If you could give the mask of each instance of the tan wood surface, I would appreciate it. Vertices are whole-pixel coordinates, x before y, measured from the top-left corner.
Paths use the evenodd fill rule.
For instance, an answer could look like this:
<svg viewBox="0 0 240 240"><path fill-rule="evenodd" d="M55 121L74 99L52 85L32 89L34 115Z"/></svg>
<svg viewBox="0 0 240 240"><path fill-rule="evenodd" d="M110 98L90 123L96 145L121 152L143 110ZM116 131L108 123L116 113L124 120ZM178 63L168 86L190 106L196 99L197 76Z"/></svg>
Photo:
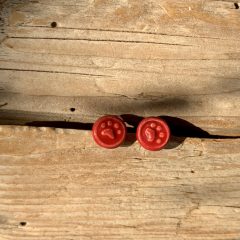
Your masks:
<svg viewBox="0 0 240 240"><path fill-rule="evenodd" d="M240 72L240 10L236 1L194 0L145 0L55 0L0 0L0 124L23 124L36 121L93 122L96 118L105 114L133 114L141 116L168 116L181 118L212 134L227 136L240 136L240 110L239 106ZM172 138L167 148L159 152L144 151L137 143L133 143L134 135L129 135L127 145L114 150L104 150L94 144L89 131L11 126L0 126L0 240L52 239L56 240L123 239L240 240L240 139Z"/></svg>
<svg viewBox="0 0 240 240"><path fill-rule="evenodd" d="M177 116L190 122L212 134L240 136L239 116L240 62L239 42L240 36L240 9L235 1L191 0L166 0L65 0L53 1L43 0L31 1L7 0L1 1L0 22L1 35L0 56L0 123L25 123L31 121L69 121L92 122L98 117L104 114L118 114L129 113L145 116L153 115L157 116L162 115ZM69 108L75 108L75 112L71 112Z"/></svg>
<svg viewBox="0 0 240 240"><path fill-rule="evenodd" d="M172 139L167 148L159 152L150 152L143 149L136 142L129 146L121 147L114 150L104 150L95 145L89 131L68 130L44 128L8 126L1 126L0 131L0 240L28 240L51 239L59 240L98 239L132 239L136 240L157 239L188 240L199 239L210 240L238 240L240 236L240 139L221 140L181 138Z"/></svg>

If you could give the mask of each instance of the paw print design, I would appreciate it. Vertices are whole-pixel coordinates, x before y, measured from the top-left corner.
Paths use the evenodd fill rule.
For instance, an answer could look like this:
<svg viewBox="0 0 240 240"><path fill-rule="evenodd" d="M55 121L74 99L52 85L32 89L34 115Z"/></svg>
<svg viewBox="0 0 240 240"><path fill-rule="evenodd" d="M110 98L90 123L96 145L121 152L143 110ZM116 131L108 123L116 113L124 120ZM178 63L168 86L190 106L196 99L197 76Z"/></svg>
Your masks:
<svg viewBox="0 0 240 240"><path fill-rule="evenodd" d="M157 118L152 117L150 118L146 118L141 121L137 129L137 138L139 142L145 149L153 151L159 150L163 148L167 143L169 139L170 135L170 131L168 126L165 121L161 120L163 119Z"/></svg>
<svg viewBox="0 0 240 240"><path fill-rule="evenodd" d="M123 121L119 118L115 116L105 116L100 118L94 123L93 128L93 137L96 143L101 146L107 148L115 148L122 144L125 138L126 134L126 127Z"/></svg>

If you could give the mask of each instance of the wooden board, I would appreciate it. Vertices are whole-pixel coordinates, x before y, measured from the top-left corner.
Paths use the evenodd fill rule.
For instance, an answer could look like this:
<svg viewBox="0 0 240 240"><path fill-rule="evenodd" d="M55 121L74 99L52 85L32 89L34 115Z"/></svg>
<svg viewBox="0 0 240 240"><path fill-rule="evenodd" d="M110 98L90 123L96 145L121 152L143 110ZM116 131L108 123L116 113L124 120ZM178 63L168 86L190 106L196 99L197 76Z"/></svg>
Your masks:
<svg viewBox="0 0 240 240"><path fill-rule="evenodd" d="M240 139L219 140L182 138L172 139L167 148L159 152L149 152L141 148L138 143L130 141L132 145L118 148L114 150L104 150L95 145L89 131L70 130L28 127L0 126L0 240L21 240L54 239L58 240L99 239L173 239L238 240L240 236Z"/></svg>
<svg viewBox="0 0 240 240"><path fill-rule="evenodd" d="M190 0L171 1L167 0L118 0L114 1L102 0L68 0L54 1L40 0L34 1L7 0L1 1L0 26L1 30L0 61L0 104L1 123L12 123L23 124L30 121L69 121L92 122L98 117L105 114L135 114L143 116L156 116L165 115L179 117L196 125L211 134L240 136L239 118L240 60L239 46L240 38L240 10L236 1ZM71 107L76 112L70 112Z"/></svg>

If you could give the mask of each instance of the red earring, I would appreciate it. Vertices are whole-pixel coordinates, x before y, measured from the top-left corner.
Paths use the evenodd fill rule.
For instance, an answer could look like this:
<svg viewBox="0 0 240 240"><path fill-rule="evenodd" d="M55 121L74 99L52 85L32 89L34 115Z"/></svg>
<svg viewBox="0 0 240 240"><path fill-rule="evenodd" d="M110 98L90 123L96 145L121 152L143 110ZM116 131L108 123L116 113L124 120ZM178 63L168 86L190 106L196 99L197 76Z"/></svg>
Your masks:
<svg viewBox="0 0 240 240"><path fill-rule="evenodd" d="M166 122L163 120L159 118L154 117L150 117L142 120L139 124L137 128L136 136L138 141L141 145L143 147L148 150L152 151L156 151L161 149L167 144L170 137L170 130Z"/></svg>
<svg viewBox="0 0 240 240"><path fill-rule="evenodd" d="M111 115L107 116L104 116L98 119L94 124L92 130L93 137L95 142L102 147L112 149L112 148L116 148L121 145L124 141L126 136L126 127L124 122L119 117L115 116L109 116Z"/></svg>

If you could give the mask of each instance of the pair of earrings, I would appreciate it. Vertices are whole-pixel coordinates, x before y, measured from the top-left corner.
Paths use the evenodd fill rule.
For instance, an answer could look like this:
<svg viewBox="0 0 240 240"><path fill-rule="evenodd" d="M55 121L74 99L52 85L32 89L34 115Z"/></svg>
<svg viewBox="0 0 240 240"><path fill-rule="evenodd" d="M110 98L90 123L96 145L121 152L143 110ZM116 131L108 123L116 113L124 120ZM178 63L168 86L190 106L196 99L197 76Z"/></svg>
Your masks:
<svg viewBox="0 0 240 240"><path fill-rule="evenodd" d="M92 129L93 137L95 142L102 147L111 149L116 148L121 145L124 141L126 136L127 131L126 126L124 122L120 117L116 116L103 116L97 120L94 124ZM138 125L136 133L136 137L141 146L148 150L152 151L156 151L162 149L167 143L169 139L170 135L170 130L166 122L160 118L154 117L150 117L148 118L144 118Z"/></svg>

